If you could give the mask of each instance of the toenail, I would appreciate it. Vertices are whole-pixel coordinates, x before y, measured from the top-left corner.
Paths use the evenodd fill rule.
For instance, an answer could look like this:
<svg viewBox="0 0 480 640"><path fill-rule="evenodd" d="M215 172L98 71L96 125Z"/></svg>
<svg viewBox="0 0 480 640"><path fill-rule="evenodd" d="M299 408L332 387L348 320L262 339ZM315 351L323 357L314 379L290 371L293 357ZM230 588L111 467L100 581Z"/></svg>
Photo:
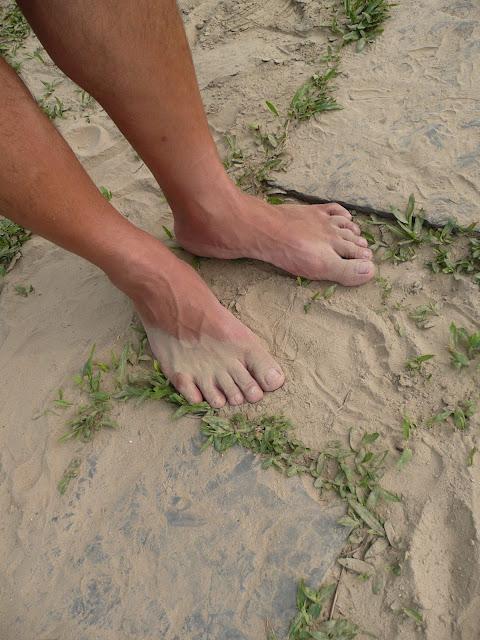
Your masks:
<svg viewBox="0 0 480 640"><path fill-rule="evenodd" d="M279 371L275 368L271 368L265 375L265 382L268 386L269 385L273 384L281 379L281 375Z"/></svg>
<svg viewBox="0 0 480 640"><path fill-rule="evenodd" d="M364 253L363 251L363 255L362 257L367 259L370 258L370 254L371 255L369 251L365 251Z"/></svg>
<svg viewBox="0 0 480 640"><path fill-rule="evenodd" d="M371 265L371 263L369 262L363 262L359 265L358 272L360 274L366 274L370 271Z"/></svg>
<svg viewBox="0 0 480 640"><path fill-rule="evenodd" d="M362 238L359 239L359 242L361 246L366 247L367 245L368 244L366 239L362 237Z"/></svg>
<svg viewBox="0 0 480 640"><path fill-rule="evenodd" d="M232 402L234 405L238 405L241 404L243 400L243 396L241 394L237 394L232 397Z"/></svg>

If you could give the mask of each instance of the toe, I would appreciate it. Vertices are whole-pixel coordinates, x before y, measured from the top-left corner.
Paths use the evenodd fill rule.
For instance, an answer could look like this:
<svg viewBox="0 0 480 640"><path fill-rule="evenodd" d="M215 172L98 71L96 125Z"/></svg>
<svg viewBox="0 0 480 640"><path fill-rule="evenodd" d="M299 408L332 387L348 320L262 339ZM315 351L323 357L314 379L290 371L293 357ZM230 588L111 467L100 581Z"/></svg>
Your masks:
<svg viewBox="0 0 480 640"><path fill-rule="evenodd" d="M240 363L232 369L231 374L234 380L242 392L245 398L249 402L257 402L263 397L263 393L262 389L246 368Z"/></svg>
<svg viewBox="0 0 480 640"><path fill-rule="evenodd" d="M197 380L197 384L201 391L205 399L211 406L215 408L219 408L223 407L226 403L226 397L217 387L212 380L206 380L202 382Z"/></svg>
<svg viewBox="0 0 480 640"><path fill-rule="evenodd" d="M285 380L285 377L282 370L278 364L266 353L252 353L247 364L252 375L264 391L273 391L282 386Z"/></svg>
<svg viewBox="0 0 480 640"><path fill-rule="evenodd" d="M185 398L190 404L201 402L203 398L202 394L190 376L178 373L172 377L172 383L180 394L182 394Z"/></svg>
<svg viewBox="0 0 480 640"><path fill-rule="evenodd" d="M226 397L229 404L233 406L239 405L243 403L245 399L243 394L238 386L234 381L232 377L227 373L222 374L218 375L216 381L218 389L220 389Z"/></svg>
<svg viewBox="0 0 480 640"><path fill-rule="evenodd" d="M366 239L362 237L357 235L351 230L347 228L339 228L338 233L343 239L354 243L359 246L367 247L368 245Z"/></svg>
<svg viewBox="0 0 480 640"><path fill-rule="evenodd" d="M355 236L359 236L361 232L360 227L349 219L346 219L344 216L336 215L331 217L331 222L341 229L347 229L351 231Z"/></svg>
<svg viewBox="0 0 480 640"><path fill-rule="evenodd" d="M371 250L363 246L357 244L353 241L346 240L342 239L336 247L337 252L341 257L349 259L360 259L371 260L372 256Z"/></svg>
<svg viewBox="0 0 480 640"><path fill-rule="evenodd" d="M370 261L359 259L343 259L337 255L329 261L328 272L324 278L330 280L340 283L345 286L354 286L363 284L372 278L374 274L374 264Z"/></svg>
<svg viewBox="0 0 480 640"><path fill-rule="evenodd" d="M353 240L353 242L359 246L366 248L368 247L368 241L362 236L355 236Z"/></svg>

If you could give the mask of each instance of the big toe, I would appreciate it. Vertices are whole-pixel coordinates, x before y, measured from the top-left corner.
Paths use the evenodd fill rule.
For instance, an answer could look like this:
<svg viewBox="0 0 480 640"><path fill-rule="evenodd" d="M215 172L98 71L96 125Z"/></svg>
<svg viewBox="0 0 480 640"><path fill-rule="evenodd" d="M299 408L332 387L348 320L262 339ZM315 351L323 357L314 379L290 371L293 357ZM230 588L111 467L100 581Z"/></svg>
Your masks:
<svg viewBox="0 0 480 640"><path fill-rule="evenodd" d="M346 286L357 286L365 283L373 277L374 273L374 265L371 261L359 259L343 259L338 256L331 262L328 275L326 275L326 279L334 281Z"/></svg>
<svg viewBox="0 0 480 640"><path fill-rule="evenodd" d="M257 354L252 356L248 365L248 367L252 375L264 391L273 391L281 387L285 381L285 377L283 372L279 365L269 356L260 356Z"/></svg>

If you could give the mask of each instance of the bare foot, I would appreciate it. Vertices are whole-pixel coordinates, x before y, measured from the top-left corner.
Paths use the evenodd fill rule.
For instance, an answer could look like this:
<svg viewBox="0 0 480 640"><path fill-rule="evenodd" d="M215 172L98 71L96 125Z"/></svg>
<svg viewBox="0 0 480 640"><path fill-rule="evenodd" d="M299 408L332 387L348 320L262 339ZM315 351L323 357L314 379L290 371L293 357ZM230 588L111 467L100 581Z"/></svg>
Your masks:
<svg viewBox="0 0 480 640"><path fill-rule="evenodd" d="M323 205L270 205L258 199L240 192L231 192L222 203L212 202L208 204L192 206L188 212L174 210L176 236L183 247L197 255L222 258L248 257L269 262L295 275L314 280L332 280L348 286L360 285L368 281L374 274L374 266L371 261L372 253L367 247L367 241L361 236L359 227L351 221L352 216L347 210L335 203Z"/></svg>
<svg viewBox="0 0 480 640"><path fill-rule="evenodd" d="M200 402L203 397L212 407L221 407L227 402L232 405L238 405L245 401L254 402L261 400L264 391L274 391L284 383L284 375L280 367L264 348L256 336L219 303L194 269L177 258L159 242L145 233L143 240L135 253L136 258L117 274L108 274L112 281L131 298L146 330L150 345L164 373L190 403Z"/></svg>

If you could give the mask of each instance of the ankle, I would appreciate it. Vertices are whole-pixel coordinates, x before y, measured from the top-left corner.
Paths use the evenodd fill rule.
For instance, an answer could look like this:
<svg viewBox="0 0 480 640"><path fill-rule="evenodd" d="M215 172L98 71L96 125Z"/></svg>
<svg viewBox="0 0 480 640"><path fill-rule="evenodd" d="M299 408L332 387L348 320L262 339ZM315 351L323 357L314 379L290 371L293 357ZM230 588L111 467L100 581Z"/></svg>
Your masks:
<svg viewBox="0 0 480 640"><path fill-rule="evenodd" d="M113 284L129 297L136 306L143 300L159 294L168 280L168 276L178 259L158 240L146 232L138 230L123 246L121 255L112 257L104 271Z"/></svg>

